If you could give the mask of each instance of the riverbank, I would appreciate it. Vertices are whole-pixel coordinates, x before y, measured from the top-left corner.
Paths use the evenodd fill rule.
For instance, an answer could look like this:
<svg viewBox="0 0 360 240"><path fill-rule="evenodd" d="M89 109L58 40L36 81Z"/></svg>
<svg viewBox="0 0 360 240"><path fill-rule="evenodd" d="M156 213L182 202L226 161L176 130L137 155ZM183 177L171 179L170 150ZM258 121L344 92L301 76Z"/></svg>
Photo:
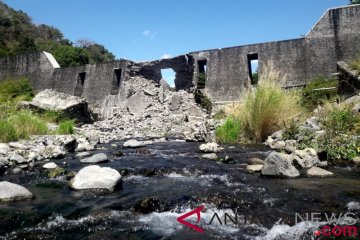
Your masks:
<svg viewBox="0 0 360 240"><path fill-rule="evenodd" d="M6 174L3 179L24 186L34 194L33 200L5 204L0 204L1 219L0 224L1 234L5 240L33 236L49 239L70 237L75 238L89 237L106 238L122 237L127 238L133 237L145 239L183 239L183 237L214 239L273 239L277 234L279 239L287 239L291 234L295 240L311 235L317 224L308 222L295 225L295 213L319 212L324 213L334 212L338 215L352 207L351 212L358 214L359 187L356 183L360 175L359 170L354 168L330 168L337 176L333 178L324 179L312 178L288 179L272 179L260 177L260 173L250 174L246 171L246 166L250 158L265 158L269 153L268 148L261 146L221 145L224 149L218 156L223 157L228 156L236 160L234 164L225 164L201 158L203 154L199 149L200 143L180 142L175 139L162 143L155 143L138 148L125 148L122 141L98 145L96 150L90 151L91 155L102 153L106 154L110 160L99 165L117 170L122 176L122 188L112 193L101 191L74 191L70 189L65 175L53 179L48 177L48 170L41 168L47 162L39 161L32 170L25 171L21 174ZM197 233L176 222L176 218L190 209L194 209L200 205L206 206L206 210L202 215L200 224L205 230L205 234ZM76 153L71 153L62 159L52 161L69 172L77 172L88 164L79 162L83 157L76 157ZM234 216L234 210L239 214L239 224L220 225L216 220L212 225L208 225L215 211L223 221L225 211ZM137 204L151 198L153 204L139 208ZM254 222L244 224L245 215ZM278 220L284 217L284 222L277 224Z"/></svg>

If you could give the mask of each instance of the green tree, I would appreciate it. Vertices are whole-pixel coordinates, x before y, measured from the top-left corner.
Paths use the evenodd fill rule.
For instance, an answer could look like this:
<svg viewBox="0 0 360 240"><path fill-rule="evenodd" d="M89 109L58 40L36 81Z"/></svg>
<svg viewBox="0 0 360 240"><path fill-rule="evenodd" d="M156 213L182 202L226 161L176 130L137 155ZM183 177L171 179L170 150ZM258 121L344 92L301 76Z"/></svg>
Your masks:
<svg viewBox="0 0 360 240"><path fill-rule="evenodd" d="M24 52L37 51L46 51L52 53L60 65L62 67L73 66L77 66L90 63L92 64L108 62L114 60L116 57L103 46L92 41L88 40L79 40L77 44L74 45L70 40L66 39L61 31L54 27L43 24L37 25L33 24L31 18L25 13L21 11L17 11L9 7L0 0L0 57L11 55Z"/></svg>
<svg viewBox="0 0 360 240"><path fill-rule="evenodd" d="M360 4L360 0L350 0L350 5L355 4Z"/></svg>

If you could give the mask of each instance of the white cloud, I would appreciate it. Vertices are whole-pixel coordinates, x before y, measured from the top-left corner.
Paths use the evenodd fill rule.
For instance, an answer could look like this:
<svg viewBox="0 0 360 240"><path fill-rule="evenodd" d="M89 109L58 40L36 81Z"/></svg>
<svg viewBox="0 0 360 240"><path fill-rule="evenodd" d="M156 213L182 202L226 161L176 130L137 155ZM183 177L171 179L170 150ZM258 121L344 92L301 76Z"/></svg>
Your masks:
<svg viewBox="0 0 360 240"><path fill-rule="evenodd" d="M158 33L158 32L147 30L146 30L142 32L142 35L145 36L145 37L151 39L149 40L154 40L156 36Z"/></svg>
<svg viewBox="0 0 360 240"><path fill-rule="evenodd" d="M162 55L161 58L162 59L167 59L172 58L172 55L170 54L166 54L166 53Z"/></svg>

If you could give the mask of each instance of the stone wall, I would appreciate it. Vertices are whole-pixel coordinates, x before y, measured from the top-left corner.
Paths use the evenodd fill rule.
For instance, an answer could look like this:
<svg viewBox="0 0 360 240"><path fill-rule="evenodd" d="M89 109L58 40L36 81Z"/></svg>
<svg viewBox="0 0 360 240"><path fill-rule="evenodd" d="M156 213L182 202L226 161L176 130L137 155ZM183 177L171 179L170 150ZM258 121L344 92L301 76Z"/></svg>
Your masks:
<svg viewBox="0 0 360 240"><path fill-rule="evenodd" d="M266 64L270 63L287 80L281 83L284 87L291 87L305 85L308 80L318 75L330 77L333 73L337 72L337 62L360 58L360 4L327 10L305 37L297 39L256 44L195 52L169 59L136 63L126 60L121 60L106 64L88 65L72 68L60 68L50 54L44 52L14 56L0 59L0 81L11 76L25 76L29 77L36 91L51 88L61 92L85 97L87 101L93 104L105 107L109 105L113 108L123 100L123 94L131 94L131 85L136 77L147 79L155 85L160 88L161 69L172 68L176 73L175 86L177 90L185 90L192 91L198 82L199 72L206 72L206 85L204 91L213 102L239 101L245 90L257 85L251 79L249 65L250 60L259 59L259 75L263 71ZM122 84L127 82L125 90ZM110 104L104 103L104 101L112 102ZM107 116L112 115L107 111Z"/></svg>
<svg viewBox="0 0 360 240"><path fill-rule="evenodd" d="M0 81L6 79L22 77L28 77L31 81L33 87L37 92L45 89L54 87L52 78L54 71L60 67L50 53L42 52L35 52L37 53L24 54L8 57L0 58Z"/></svg>
<svg viewBox="0 0 360 240"><path fill-rule="evenodd" d="M189 54L195 59L194 73L193 80L196 84L198 77L199 67L205 60L207 65L206 78L206 86L205 91L210 98L215 102L232 101L239 101L244 91L251 87L249 64L248 60L257 55L259 62L259 73L260 75L265 64L270 63L282 75L286 77L286 81L282 83L284 87L288 87L304 85L312 78L319 75L328 77L337 72L337 61L345 61L360 57L360 5L352 5L328 10L304 38L234 47L195 52Z"/></svg>
<svg viewBox="0 0 360 240"><path fill-rule="evenodd" d="M257 53L259 64L260 75L265 63L271 63L275 69L279 70L281 74L286 76L287 80L284 84L290 86L302 85L307 78L306 73L306 63L304 53L305 46L304 39L297 39L285 41L273 42L221 49L190 53L194 58L196 63L193 81L197 82L199 70L199 62L206 60L207 65L206 78L206 92L209 97L216 101L234 101L239 100L243 92L251 86L250 72L249 68L248 59Z"/></svg>

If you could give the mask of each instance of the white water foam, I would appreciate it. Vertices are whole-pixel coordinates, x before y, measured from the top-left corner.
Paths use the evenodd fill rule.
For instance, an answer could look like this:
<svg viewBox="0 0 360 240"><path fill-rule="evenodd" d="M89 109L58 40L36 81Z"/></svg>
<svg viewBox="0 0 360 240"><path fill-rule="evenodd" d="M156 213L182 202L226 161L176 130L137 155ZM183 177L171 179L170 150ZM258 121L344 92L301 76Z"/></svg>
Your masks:
<svg viewBox="0 0 360 240"><path fill-rule="evenodd" d="M226 186L231 187L243 186L244 184L236 182L231 182L227 174L222 175L212 174L208 174L197 176L193 175L187 176L174 172L171 173L166 176L169 178L173 178L178 180L187 181L197 181L198 184L202 186L211 187L216 179L225 184Z"/></svg>
<svg viewBox="0 0 360 240"><path fill-rule="evenodd" d="M169 236L182 229L187 227L179 223L176 219L185 213L194 210L188 207L184 207L180 209L181 214L174 210L160 213L155 212L147 215L140 216L138 221L144 224L151 230L157 233L162 235ZM220 224L216 217L210 226L209 224L215 213L220 217L221 221L224 221L224 216L226 212L230 216L234 216L233 210L229 209L218 209L211 206L203 204L203 206L206 206L204 212L201 212L201 220L198 226L202 228L206 231L211 230L219 234L233 234L238 232L244 220L239 217L238 220L238 225L233 224L233 223L225 225ZM185 220L189 222L195 224L197 219L196 213Z"/></svg>
<svg viewBox="0 0 360 240"><path fill-rule="evenodd" d="M356 211L360 210L360 202L356 202L355 201L347 203L347 206L348 210L352 211Z"/></svg>
<svg viewBox="0 0 360 240"><path fill-rule="evenodd" d="M265 236L257 237L256 236L256 240L262 240L287 239L298 240L306 231L310 230L315 231L321 225L326 223L324 222L312 222L308 221L306 222L301 222L291 227L288 225L279 224L275 224L267 233Z"/></svg>

